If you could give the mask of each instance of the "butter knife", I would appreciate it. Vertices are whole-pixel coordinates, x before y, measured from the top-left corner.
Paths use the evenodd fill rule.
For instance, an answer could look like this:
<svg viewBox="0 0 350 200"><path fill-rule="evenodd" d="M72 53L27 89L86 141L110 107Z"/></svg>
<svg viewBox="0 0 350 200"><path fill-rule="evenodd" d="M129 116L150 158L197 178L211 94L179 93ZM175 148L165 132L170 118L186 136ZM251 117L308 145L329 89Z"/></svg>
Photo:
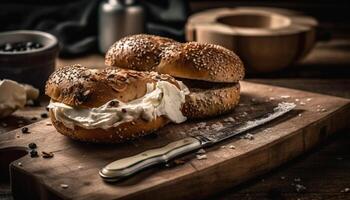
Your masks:
<svg viewBox="0 0 350 200"><path fill-rule="evenodd" d="M170 143L165 146L159 148L148 150L133 156L120 159L110 163L99 171L100 176L107 182L114 182L128 177L148 167L167 162L175 158L201 148L204 148L212 145L242 133L271 121L279 117L292 110L296 105L292 103L283 102L278 104L278 106L274 108L272 112L264 114L261 116L249 121L244 122L233 127L226 127L214 133L211 131L204 132L198 136L188 137Z"/></svg>

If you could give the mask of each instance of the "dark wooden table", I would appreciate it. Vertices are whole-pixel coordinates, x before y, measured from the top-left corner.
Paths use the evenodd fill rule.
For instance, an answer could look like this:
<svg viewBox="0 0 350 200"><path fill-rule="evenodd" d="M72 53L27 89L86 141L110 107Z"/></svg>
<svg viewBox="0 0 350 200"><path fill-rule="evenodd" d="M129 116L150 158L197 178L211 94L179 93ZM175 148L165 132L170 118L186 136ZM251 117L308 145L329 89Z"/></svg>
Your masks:
<svg viewBox="0 0 350 200"><path fill-rule="evenodd" d="M350 156L350 128L340 132L333 138L304 155L297 158L265 175L262 176L209 198L222 200L227 199L350 199ZM346 98L350 98L350 40L334 40L327 42L319 43L312 53L302 62L290 69L284 70L279 72L261 75L255 74L248 76L247 80L255 82L322 93ZM5 128L0 126L0 133L12 129L17 128L23 124L31 123L42 119L40 115L45 112L45 105L48 99L43 99L41 107L29 107L16 112L10 119L2 120L0 122L6 122L8 126ZM99 55L91 55L73 59L59 59L58 66L78 63L92 67L104 67L103 57ZM0 199L11 199L8 183L0 183ZM18 119L23 122L18 124ZM38 118L33 121L32 117Z"/></svg>

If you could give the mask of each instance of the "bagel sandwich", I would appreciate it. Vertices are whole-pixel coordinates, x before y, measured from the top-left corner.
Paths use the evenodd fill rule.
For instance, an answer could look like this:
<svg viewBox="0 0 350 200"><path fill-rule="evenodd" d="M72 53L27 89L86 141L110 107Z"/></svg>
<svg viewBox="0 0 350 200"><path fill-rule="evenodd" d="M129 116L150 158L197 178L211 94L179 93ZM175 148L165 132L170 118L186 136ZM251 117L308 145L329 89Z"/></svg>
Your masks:
<svg viewBox="0 0 350 200"><path fill-rule="evenodd" d="M155 72L144 72L108 67L100 70L87 68L80 65L74 65L60 68L51 75L46 83L45 92L51 99L50 104L48 105L50 117L55 128L62 134L74 139L88 142L103 143L116 143L139 137L152 132L164 126L169 122L180 123L188 119L183 114L181 110L185 103L185 96L189 94L187 87L181 82L168 75Z"/></svg>
<svg viewBox="0 0 350 200"><path fill-rule="evenodd" d="M186 100L182 110L183 114L189 118L203 118L215 116L231 111L239 103L240 93L240 88L239 81L243 79L245 73L243 64L240 58L233 52L221 46L212 44L206 44L195 42L180 43L168 38L157 36L141 34L126 37L113 44L107 52L105 58L105 64L108 66L143 71L154 71L163 74L168 74L183 82L189 89L190 93L186 96Z"/></svg>

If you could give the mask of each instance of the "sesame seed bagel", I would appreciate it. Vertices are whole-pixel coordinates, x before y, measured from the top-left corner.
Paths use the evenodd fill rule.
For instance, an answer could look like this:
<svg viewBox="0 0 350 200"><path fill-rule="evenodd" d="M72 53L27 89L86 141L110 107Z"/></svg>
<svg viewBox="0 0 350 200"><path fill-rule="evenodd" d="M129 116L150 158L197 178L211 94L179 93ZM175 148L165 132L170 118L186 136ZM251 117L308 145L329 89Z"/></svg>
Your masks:
<svg viewBox="0 0 350 200"><path fill-rule="evenodd" d="M81 125L77 125L75 121L65 122L66 116L62 117L55 107L50 107L51 103L53 106L58 104L64 108L67 106L69 110L66 112L77 112L78 114L71 114L81 118L82 116L92 116L91 121L96 119L95 113L91 114L85 115L84 112L98 109L104 106L115 108L120 108L121 115L125 115L128 111L119 107L119 105L128 105L128 103L143 97L149 92L147 86L148 83L156 83L164 81L180 89L181 87L177 81L171 76L154 72L144 72L114 68L107 68L99 70L91 69L78 65L74 65L61 68L54 72L47 81L45 93L51 98L51 102L49 106L49 113L53 124L58 132L73 139L89 142L108 143L116 143L142 136L152 132L166 125L170 120L161 114L148 119L142 117L144 112L142 111L134 118L122 118L124 121L113 123L113 126L104 127L94 127L96 126L86 127ZM102 121L104 123L105 112L103 112ZM181 113L181 106L178 111ZM132 110L129 112L138 112ZM112 112L108 110L107 114ZM127 116L135 116L131 114Z"/></svg>
<svg viewBox="0 0 350 200"><path fill-rule="evenodd" d="M156 71L160 73L168 74L180 78L184 78L214 82L218 82L235 83L244 78L244 70L243 63L237 55L231 51L218 45L210 44L205 44L196 42L180 43L168 38L142 34L144 35L135 35L126 37L113 44L106 54L105 60L105 64L110 66L145 71Z"/></svg>

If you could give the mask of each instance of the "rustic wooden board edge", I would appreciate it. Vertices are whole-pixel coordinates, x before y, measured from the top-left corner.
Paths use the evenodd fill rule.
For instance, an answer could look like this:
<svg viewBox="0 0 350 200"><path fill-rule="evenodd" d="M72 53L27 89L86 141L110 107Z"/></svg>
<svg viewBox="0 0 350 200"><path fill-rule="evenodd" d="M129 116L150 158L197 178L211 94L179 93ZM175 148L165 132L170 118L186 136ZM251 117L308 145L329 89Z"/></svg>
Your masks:
<svg viewBox="0 0 350 200"><path fill-rule="evenodd" d="M188 175L169 182L158 187L155 187L129 196L125 198L118 198L121 199L153 199L154 192L166 199L199 199L206 198L218 192L235 186L259 175L261 175L293 159L323 142L332 135L345 128L350 125L347 124L350 117L350 103L347 103L335 112L330 114L324 119L311 124L299 135L300 131L297 131L290 135L280 138L272 143L263 146L253 151L238 157L239 162L235 159L226 161L217 166L217 165L197 172L194 177ZM274 161L278 165L264 164L264 158L268 157L268 163L273 163L271 159L275 159L275 154L285 147L285 145L297 146L298 148L292 149L286 157L278 158ZM253 160L261 162L261 168L254 171L243 170L241 171L231 171L229 167L236 166L240 169L244 169L244 163ZM315 129L318 134L316 140L309 144L305 143L306 138L308 138L308 133L313 132ZM333 119L330 115L337 115L337 126L331 125ZM272 147L268 154L264 151L257 151L260 149L268 149L268 147ZM243 179L237 180L230 178L237 176L246 177ZM184 188L192 188L191 193L185 193L182 191L188 191ZM222 168L227 169L225 174L221 173ZM176 191L172 190L175 183L177 186ZM209 183L207 176L212 177Z"/></svg>

